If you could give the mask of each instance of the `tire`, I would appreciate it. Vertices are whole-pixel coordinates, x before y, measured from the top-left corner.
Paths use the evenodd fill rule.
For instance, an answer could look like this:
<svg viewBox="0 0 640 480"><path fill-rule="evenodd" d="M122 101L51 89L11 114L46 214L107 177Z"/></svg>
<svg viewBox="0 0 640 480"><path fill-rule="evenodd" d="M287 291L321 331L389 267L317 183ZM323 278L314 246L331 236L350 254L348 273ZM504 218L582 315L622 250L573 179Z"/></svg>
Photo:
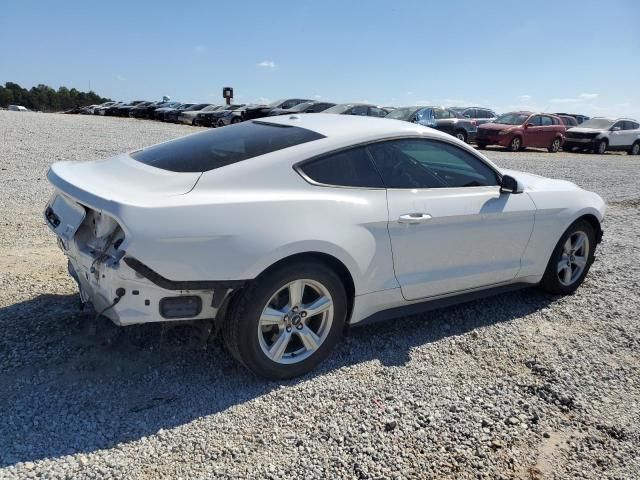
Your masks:
<svg viewBox="0 0 640 480"><path fill-rule="evenodd" d="M287 265L264 273L244 287L232 301L222 326L223 337L230 352L237 360L256 375L274 380L286 379L302 375L310 371L326 358L342 336L347 312L347 298L344 286L338 275L326 265L311 260ZM322 298L330 300L328 309L316 315L308 315L310 305ZM293 302L298 309L290 306L292 291L303 292L295 296L303 300Z"/></svg>
<svg viewBox="0 0 640 480"><path fill-rule="evenodd" d="M551 153L556 153L559 151L562 141L560 137L557 137L553 139L552 144L548 147L548 151Z"/></svg>
<svg viewBox="0 0 640 480"><path fill-rule="evenodd" d="M629 155L636 155L640 154L640 141L636 141L631 147L629 151L628 152Z"/></svg>
<svg viewBox="0 0 640 480"><path fill-rule="evenodd" d="M551 293L562 295L572 294L582 283L587 274L594 259L596 244L596 236L593 226L585 220L577 220L564 233L554 249L539 287ZM583 239L584 250L572 250L577 243L578 237ZM571 263L579 259L585 262L580 268L578 263Z"/></svg>
<svg viewBox="0 0 640 480"><path fill-rule="evenodd" d="M477 145L478 149L482 150L486 149L487 145L488 144L481 143L477 143Z"/></svg>
<svg viewBox="0 0 640 480"><path fill-rule="evenodd" d="M606 140L600 140L599 142L595 144L594 149L594 153L599 154L605 154L608 144Z"/></svg>
<svg viewBox="0 0 640 480"><path fill-rule="evenodd" d="M508 147L508 151L514 152L518 151L522 149L522 138L517 135L512 138L512 139Z"/></svg>
<svg viewBox="0 0 640 480"><path fill-rule="evenodd" d="M454 135L457 139L462 141L466 143L467 141L467 135L465 131L463 130L457 130Z"/></svg>

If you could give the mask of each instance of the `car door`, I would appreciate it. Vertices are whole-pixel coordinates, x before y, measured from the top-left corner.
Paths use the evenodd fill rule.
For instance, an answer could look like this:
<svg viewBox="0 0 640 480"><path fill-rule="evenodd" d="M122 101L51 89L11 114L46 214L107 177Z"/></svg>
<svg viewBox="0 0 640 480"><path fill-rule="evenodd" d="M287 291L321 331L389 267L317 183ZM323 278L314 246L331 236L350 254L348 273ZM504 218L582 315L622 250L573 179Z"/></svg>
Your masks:
<svg viewBox="0 0 640 480"><path fill-rule="evenodd" d="M534 115L529 118L525 124L525 127L523 131L524 136L523 141L523 146L528 147L539 147L543 145L543 139L544 137L542 123L542 115Z"/></svg>
<svg viewBox="0 0 640 480"><path fill-rule="evenodd" d="M624 139L625 135L624 133L625 121L618 121L611 127L611 131L609 135L609 146L614 147L619 147L625 145Z"/></svg>
<svg viewBox="0 0 640 480"><path fill-rule="evenodd" d="M424 126L429 126L427 127L435 128L437 124L433 110L434 109L428 108L422 108L416 112L410 119L411 122L414 122Z"/></svg>
<svg viewBox="0 0 640 480"><path fill-rule="evenodd" d="M367 146L386 187L389 216L388 229L391 240L395 273L405 299L414 300L508 282L514 278L520 269L521 258L533 229L535 206L527 194L500 193L498 174L477 155L447 142L425 139L412 138L381 142Z"/></svg>
<svg viewBox="0 0 640 480"><path fill-rule="evenodd" d="M455 124L456 116L452 114L449 110L440 108L432 108L436 122L436 129L452 135L455 133Z"/></svg>
<svg viewBox="0 0 640 480"><path fill-rule="evenodd" d="M546 115L541 115L542 124L541 133L538 147L548 148L556 136L559 130L559 125L556 125L553 118Z"/></svg>

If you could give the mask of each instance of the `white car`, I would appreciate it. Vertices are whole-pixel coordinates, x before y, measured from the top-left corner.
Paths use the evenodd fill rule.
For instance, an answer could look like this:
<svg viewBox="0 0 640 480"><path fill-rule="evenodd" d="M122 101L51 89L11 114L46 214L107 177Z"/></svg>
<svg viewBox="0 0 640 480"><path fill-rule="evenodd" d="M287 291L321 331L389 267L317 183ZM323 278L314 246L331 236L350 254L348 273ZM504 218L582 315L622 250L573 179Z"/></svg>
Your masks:
<svg viewBox="0 0 640 480"><path fill-rule="evenodd" d="M17 105L9 105L8 108L9 111L25 112L29 112L30 110L23 106Z"/></svg>
<svg viewBox="0 0 640 480"><path fill-rule="evenodd" d="M607 151L625 151L631 155L636 155L640 154L640 123L632 119L611 119L600 117L596 117L582 123L581 125L568 129L565 135L565 140L563 144L563 150L567 151L571 151L575 149L586 150L596 153L603 154Z"/></svg>
<svg viewBox="0 0 640 480"><path fill-rule="evenodd" d="M446 134L408 122L346 115L306 114L249 121L221 129L213 129L101 161L54 163L47 176L56 189L44 215L68 258L70 274L77 280L82 300L119 325L176 320L215 319L232 354L253 372L271 378L287 378L308 372L330 352L347 326L468 300L515 288L540 284L556 294L571 294L585 278L601 238L605 204L597 194L586 191L569 182L500 169L466 144Z"/></svg>

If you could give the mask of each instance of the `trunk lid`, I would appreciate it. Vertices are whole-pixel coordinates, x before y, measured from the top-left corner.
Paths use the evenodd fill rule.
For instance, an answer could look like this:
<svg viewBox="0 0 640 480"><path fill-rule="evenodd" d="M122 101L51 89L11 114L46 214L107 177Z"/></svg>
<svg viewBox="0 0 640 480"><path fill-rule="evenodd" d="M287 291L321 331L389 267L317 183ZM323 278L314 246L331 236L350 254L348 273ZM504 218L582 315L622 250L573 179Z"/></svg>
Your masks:
<svg viewBox="0 0 640 480"><path fill-rule="evenodd" d="M50 182L59 190L79 201L100 210L105 209L116 204L138 205L143 206L156 204L158 199L185 194L192 190L201 175L201 172L173 172L149 166L135 160L126 153L109 159L86 162L57 162L52 165L47 176Z"/></svg>

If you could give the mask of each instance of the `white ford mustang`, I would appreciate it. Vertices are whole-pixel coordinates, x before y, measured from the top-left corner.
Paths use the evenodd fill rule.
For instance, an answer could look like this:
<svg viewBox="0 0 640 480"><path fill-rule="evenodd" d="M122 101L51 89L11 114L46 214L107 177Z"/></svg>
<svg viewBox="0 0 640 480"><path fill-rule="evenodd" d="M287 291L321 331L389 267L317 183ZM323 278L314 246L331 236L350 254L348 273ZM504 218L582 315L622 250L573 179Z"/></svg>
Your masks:
<svg viewBox="0 0 640 480"><path fill-rule="evenodd" d="M498 168L478 152L453 137L425 127L395 120L323 114L269 118L199 133L105 160L81 163L60 161L52 166L47 177L56 189L44 215L69 261L69 271L78 283L82 300L119 325L172 320L215 319L233 356L255 373L271 378L286 378L306 373L326 357L348 325L455 303L522 286L538 285L555 294L571 294L585 278L601 238L605 202L597 195L568 182Z"/></svg>

